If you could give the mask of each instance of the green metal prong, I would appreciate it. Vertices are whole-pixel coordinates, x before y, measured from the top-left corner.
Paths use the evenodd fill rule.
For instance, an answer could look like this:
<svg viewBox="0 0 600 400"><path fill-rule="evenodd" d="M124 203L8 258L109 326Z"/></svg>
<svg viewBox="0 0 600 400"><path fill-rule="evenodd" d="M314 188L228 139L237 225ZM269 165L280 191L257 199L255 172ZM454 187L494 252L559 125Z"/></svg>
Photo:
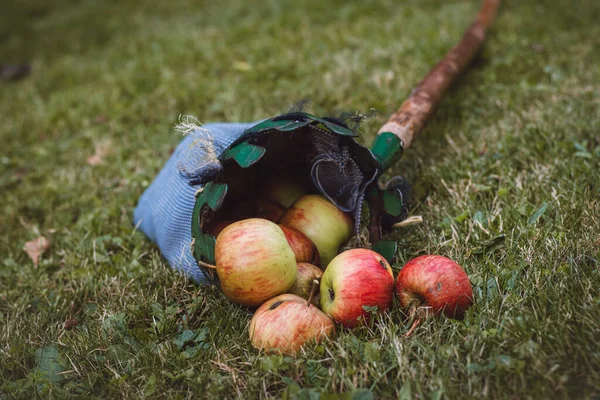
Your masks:
<svg viewBox="0 0 600 400"><path fill-rule="evenodd" d="M237 162L239 166L243 168L247 168L251 166L260 160L267 150L263 147L254 145L244 141L233 147L227 150L223 153L221 157L224 161L233 158Z"/></svg>
<svg viewBox="0 0 600 400"><path fill-rule="evenodd" d="M390 263L392 263L393 258L395 255L398 247L396 241L388 241L380 240L372 246L372 250L378 253L386 259Z"/></svg>

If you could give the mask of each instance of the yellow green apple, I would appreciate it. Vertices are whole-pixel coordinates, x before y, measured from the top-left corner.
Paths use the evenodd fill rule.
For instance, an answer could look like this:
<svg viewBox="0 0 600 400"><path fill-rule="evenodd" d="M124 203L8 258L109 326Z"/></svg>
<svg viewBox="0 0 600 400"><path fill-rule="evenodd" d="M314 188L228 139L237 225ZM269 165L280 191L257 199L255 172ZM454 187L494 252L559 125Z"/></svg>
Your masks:
<svg viewBox="0 0 600 400"><path fill-rule="evenodd" d="M284 214L279 221L279 224L294 228L302 232L310 239L311 239L318 249L322 265L326 266L337 254L340 246L346 242L350 237L353 231L354 224L353 219L350 213L343 212L323 196L312 194L301 196Z"/></svg>

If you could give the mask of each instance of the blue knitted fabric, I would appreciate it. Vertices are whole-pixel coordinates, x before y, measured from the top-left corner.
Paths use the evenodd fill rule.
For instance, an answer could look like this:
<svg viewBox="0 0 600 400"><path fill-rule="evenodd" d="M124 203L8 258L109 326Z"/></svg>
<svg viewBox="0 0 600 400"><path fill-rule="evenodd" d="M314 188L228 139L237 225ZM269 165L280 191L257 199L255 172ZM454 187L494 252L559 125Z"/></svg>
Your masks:
<svg viewBox="0 0 600 400"><path fill-rule="evenodd" d="M163 255L174 269L182 271L197 282L203 284L208 283L197 265L191 251L191 218L195 202L195 193L202 185L190 186L187 180L181 176L178 165L182 163L189 165L196 161L182 158L199 157L198 164L202 164L202 149L193 152L185 151L194 145L195 134L190 134L183 139L153 182L143 194L134 212L134 224L151 240L157 244ZM255 125L255 123L216 123L204 125L203 129L214 139L215 150L218 155L247 129Z"/></svg>

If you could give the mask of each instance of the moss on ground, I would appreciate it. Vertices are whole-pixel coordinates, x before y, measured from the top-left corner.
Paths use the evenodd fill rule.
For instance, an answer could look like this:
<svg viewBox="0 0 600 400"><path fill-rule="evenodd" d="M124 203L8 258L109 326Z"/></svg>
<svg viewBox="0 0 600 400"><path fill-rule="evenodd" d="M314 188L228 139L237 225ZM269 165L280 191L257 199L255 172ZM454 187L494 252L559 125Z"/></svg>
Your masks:
<svg viewBox="0 0 600 400"><path fill-rule="evenodd" d="M0 398L79 395L86 397L283 397L314 398L320 394L344 393L347 398L354 396L441 398L474 397L513 398L592 397L600 395L600 111L600 3L594 0L565 2L507 0L477 64L449 94L430 125L391 173L403 173L415 184L416 204L413 213L423 215L425 223L393 234L402 248L393 270L420 253L441 253L464 265L475 288L476 303L463 323L442 319L428 321L409 339L401 338L407 323L398 309L359 330L342 332L332 344L308 347L298 359L256 353L247 341L248 311L229 304L216 289L196 286L170 270L156 248L132 227L132 209L181 137L172 129L181 113L195 115L202 121L249 121L276 115L301 98L313 100L312 113L377 109L382 113L362 127L365 143L430 67L456 42L479 6L473 1L342 2L332 1L197 2L182 0L168 2L10 1L0 7L0 62L32 62L32 75L0 89ZM53 243L36 268L22 249L26 241L45 234ZM93 166L86 161L99 150L103 163Z"/></svg>

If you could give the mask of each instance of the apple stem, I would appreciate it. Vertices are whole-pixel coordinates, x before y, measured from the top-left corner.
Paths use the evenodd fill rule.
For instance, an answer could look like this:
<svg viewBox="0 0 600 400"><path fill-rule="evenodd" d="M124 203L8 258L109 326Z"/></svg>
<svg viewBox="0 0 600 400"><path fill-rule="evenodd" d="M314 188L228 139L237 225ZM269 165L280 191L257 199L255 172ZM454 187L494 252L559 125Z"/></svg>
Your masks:
<svg viewBox="0 0 600 400"><path fill-rule="evenodd" d="M402 336L407 339L421 322L422 321L421 317L418 317L413 323L409 330Z"/></svg>
<svg viewBox="0 0 600 400"><path fill-rule="evenodd" d="M311 291L309 296L307 300L307 306L309 306L319 286L319 281L316 279L315 278L312 282L311 287Z"/></svg>
<svg viewBox="0 0 600 400"><path fill-rule="evenodd" d="M410 301L408 305L409 315L409 316L412 320L416 315L419 315L419 308L422 306L423 302L420 298L415 296Z"/></svg>
<svg viewBox="0 0 600 400"><path fill-rule="evenodd" d="M215 265L204 262L200 260L197 261L197 262L199 266L211 269L216 269L217 267Z"/></svg>

